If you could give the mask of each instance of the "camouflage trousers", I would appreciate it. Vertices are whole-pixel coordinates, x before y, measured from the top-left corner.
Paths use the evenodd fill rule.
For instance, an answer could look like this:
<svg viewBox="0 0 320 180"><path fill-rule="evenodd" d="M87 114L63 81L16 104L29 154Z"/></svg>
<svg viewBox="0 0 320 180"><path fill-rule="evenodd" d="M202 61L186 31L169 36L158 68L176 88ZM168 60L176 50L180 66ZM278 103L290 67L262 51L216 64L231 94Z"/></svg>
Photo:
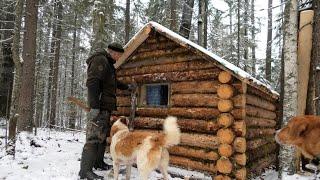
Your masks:
<svg viewBox="0 0 320 180"><path fill-rule="evenodd" d="M87 123L86 134L86 143L103 143L105 142L107 137L110 133L111 126L110 123L110 112L106 111L100 111L98 115L96 117L88 119Z"/></svg>

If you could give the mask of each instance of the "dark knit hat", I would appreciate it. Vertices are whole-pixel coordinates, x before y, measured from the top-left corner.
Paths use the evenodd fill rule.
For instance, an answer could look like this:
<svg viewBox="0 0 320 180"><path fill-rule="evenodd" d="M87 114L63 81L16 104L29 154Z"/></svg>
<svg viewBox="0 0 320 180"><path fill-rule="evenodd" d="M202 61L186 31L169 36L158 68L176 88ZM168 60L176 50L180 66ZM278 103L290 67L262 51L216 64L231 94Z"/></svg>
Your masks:
<svg viewBox="0 0 320 180"><path fill-rule="evenodd" d="M109 43L108 48L118 52L122 52L123 54L124 50L121 44L114 42L110 44Z"/></svg>

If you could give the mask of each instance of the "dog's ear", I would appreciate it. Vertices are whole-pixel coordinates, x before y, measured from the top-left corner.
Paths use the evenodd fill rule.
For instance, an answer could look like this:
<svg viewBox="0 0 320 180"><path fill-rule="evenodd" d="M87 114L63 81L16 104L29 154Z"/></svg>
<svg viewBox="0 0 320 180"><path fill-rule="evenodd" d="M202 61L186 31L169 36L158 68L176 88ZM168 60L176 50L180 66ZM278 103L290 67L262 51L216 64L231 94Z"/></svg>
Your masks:
<svg viewBox="0 0 320 180"><path fill-rule="evenodd" d="M123 116L121 117L120 118L121 123L126 124L124 125L128 126L129 122L128 118Z"/></svg>
<svg viewBox="0 0 320 180"><path fill-rule="evenodd" d="M304 123L306 122L302 123L298 123L294 126L293 126L291 130L291 134L295 137L303 137L308 130L308 123Z"/></svg>

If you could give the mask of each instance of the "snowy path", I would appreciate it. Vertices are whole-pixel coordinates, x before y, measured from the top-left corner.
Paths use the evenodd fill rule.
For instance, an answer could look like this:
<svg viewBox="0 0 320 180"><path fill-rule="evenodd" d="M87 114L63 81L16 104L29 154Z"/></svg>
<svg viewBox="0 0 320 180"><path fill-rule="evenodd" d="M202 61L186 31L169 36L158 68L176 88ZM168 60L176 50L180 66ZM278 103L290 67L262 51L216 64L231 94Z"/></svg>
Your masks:
<svg viewBox="0 0 320 180"><path fill-rule="evenodd" d="M80 165L80 158L85 136L84 133L76 132L68 132L51 131L47 129L43 130L39 130L38 135L34 138L38 144L43 147L34 147L30 146L30 141L27 134L21 134L17 140L16 155L15 159L9 156L5 156L4 139L0 139L0 180L4 179L9 180L18 180L22 179L27 180L49 180L54 179L63 180L67 180L77 179ZM210 179L201 173L184 170L172 167L168 170L180 175L189 176L193 175L202 179ZM273 180L277 180L277 173L274 171L267 171L264 175L255 179ZM308 180L315 179L312 177L302 176L298 175L290 176L284 175L284 180ZM161 179L161 173L153 172L150 179L155 180ZM111 179L108 175L111 171L98 171L97 174L105 176L105 179ZM137 171L134 167L131 178L135 180L138 179L138 175ZM0 137L4 135L4 130L0 128ZM108 156L106 162L111 164L111 160ZM177 180L181 178L170 178Z"/></svg>

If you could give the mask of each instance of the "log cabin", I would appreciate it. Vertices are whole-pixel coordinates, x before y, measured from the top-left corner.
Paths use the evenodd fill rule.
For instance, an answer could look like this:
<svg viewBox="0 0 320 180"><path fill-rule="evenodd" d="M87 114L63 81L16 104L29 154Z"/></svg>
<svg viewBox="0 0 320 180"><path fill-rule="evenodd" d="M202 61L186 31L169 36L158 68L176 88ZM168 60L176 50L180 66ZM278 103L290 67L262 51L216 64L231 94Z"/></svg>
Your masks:
<svg viewBox="0 0 320 180"><path fill-rule="evenodd" d="M274 140L275 131L279 122L277 109L279 94L270 87L256 79L246 72L214 54L157 23L149 22L126 44L124 54L116 64L118 80L127 83L134 82L138 84L137 108L135 112L134 125L135 131L148 131L156 133L161 131L164 118L169 115L176 116L182 133L181 144L169 149L171 165L191 170L201 171L209 174L215 179L246 179L262 173L265 168L276 165L278 148ZM131 98L130 93L123 91L117 91L118 98L116 115L130 116Z"/></svg>

